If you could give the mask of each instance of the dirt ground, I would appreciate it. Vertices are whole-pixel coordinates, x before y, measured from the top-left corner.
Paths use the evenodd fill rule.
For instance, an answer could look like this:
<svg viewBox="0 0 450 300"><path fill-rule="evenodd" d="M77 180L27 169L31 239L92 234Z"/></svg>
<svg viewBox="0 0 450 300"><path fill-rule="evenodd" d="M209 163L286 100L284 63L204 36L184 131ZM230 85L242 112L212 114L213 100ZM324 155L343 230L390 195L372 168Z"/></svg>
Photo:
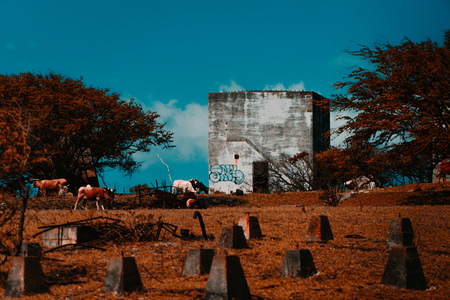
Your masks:
<svg viewBox="0 0 450 300"><path fill-rule="evenodd" d="M384 189L353 195L335 207L325 205L318 199L319 193L315 192L277 194L253 194L241 196L221 195L210 196L223 198L222 204L198 210L202 215L207 233L215 236L214 240L195 239L183 240L163 229L157 241L139 241L124 235L99 244L100 249L68 247L44 253L41 265L51 293L31 296L26 299L117 299L112 295L102 291L110 258L123 256L135 258L144 290L127 294L122 298L131 299L203 299L209 275L187 276L182 275L187 255L190 249L214 249L216 254L238 255L253 299L448 299L450 292L450 185L423 184ZM25 241L43 244L43 234L33 236L43 230L38 227L98 217L118 218L128 228L139 228L138 224L155 224L160 221L178 226L176 234L185 228L198 237L202 234L198 219L193 219L194 209L121 209L98 211L91 204L88 210L72 210L75 198L54 198L30 198L26 224ZM390 251L386 242L391 221L399 217L409 218L414 228L415 241L428 288L424 290L406 290L383 285L381 281ZM241 218L248 215L257 217L263 234L262 238L249 240L247 249L224 249L216 246L224 226L237 224ZM286 251L298 248L310 250L318 273L308 278L287 278L279 276ZM334 238L326 243L306 243L307 232L312 216L324 215L328 217ZM11 259L0 268L0 295L3 295ZM118 195L117 200L124 207L135 200L132 195ZM228 200L233 206L224 205ZM96 219L97 224L104 219Z"/></svg>

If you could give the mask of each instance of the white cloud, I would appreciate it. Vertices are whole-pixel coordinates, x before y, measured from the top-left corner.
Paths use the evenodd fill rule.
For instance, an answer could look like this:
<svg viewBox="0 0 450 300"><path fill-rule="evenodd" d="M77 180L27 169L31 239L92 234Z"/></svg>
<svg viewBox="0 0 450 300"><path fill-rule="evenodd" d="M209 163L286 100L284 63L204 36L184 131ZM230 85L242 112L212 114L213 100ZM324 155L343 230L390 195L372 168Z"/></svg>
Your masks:
<svg viewBox="0 0 450 300"><path fill-rule="evenodd" d="M305 90L305 86L303 81L298 82L300 83L296 83L291 85L286 89L283 83L278 83L275 85L271 85L267 84L264 89L265 90L283 90L300 91Z"/></svg>
<svg viewBox="0 0 450 300"><path fill-rule="evenodd" d="M265 85L264 90L285 90L285 88L283 84L281 83L279 83L275 85L270 85L266 84L266 87Z"/></svg>
<svg viewBox="0 0 450 300"><path fill-rule="evenodd" d="M151 149L153 150L149 153L138 152L134 154L133 153L133 158L136 162L140 162L141 164L141 170L144 170L149 168L154 164L156 163L157 158L155 153L158 153L158 151L154 151L157 149Z"/></svg>
<svg viewBox="0 0 450 300"><path fill-rule="evenodd" d="M290 85L288 89L294 91L306 91L305 86L303 81L299 82L300 83Z"/></svg>
<svg viewBox="0 0 450 300"><path fill-rule="evenodd" d="M242 86L238 85L234 80L231 80L230 83L230 85L220 84L219 86L219 90L225 92L241 91L245 90Z"/></svg>
<svg viewBox="0 0 450 300"><path fill-rule="evenodd" d="M143 170L162 164L161 160L156 156L159 155L164 162L169 164L179 162L184 162L207 161L208 157L208 106L195 103L190 103L182 107L176 98L164 103L159 101L151 100L151 94L148 98L152 101L149 106L128 94L124 94L121 98L126 101L132 98L141 105L144 110L155 112L160 116L156 121L165 125L164 129L173 133L173 143L176 147L164 150L162 146L152 147L150 153L135 153L133 156L136 161L142 163L141 170Z"/></svg>
<svg viewBox="0 0 450 300"><path fill-rule="evenodd" d="M202 106L196 103L190 103L183 108L178 106L178 100L171 100L167 103L155 101L150 109L160 115L160 122L166 123L165 129L174 133L174 143L176 147L167 152L165 156L178 161L193 161L204 160L208 154L208 109L207 105Z"/></svg>
<svg viewBox="0 0 450 300"><path fill-rule="evenodd" d="M298 82L300 83L296 83L292 84L287 88L286 89L283 83L278 83L274 85L268 84L262 89L265 90L281 90L300 91L305 90L305 86L303 81ZM223 84L218 84L219 88L219 91L223 92L227 92L244 91L245 89L241 86L237 84L234 80L231 80L229 85Z"/></svg>
<svg viewBox="0 0 450 300"><path fill-rule="evenodd" d="M172 163L183 162L203 161L207 160L208 152L208 109L207 105L203 106L196 103L191 103L181 108L177 100L173 99L166 103L155 101L148 107L139 101L145 110L155 111L160 117L156 120L160 123L166 123L164 129L173 133L174 144L176 147L164 150L162 146L153 147L149 153L136 153L133 155L134 159L142 164L141 171L162 164L161 160L156 156L159 155L163 161L170 166Z"/></svg>

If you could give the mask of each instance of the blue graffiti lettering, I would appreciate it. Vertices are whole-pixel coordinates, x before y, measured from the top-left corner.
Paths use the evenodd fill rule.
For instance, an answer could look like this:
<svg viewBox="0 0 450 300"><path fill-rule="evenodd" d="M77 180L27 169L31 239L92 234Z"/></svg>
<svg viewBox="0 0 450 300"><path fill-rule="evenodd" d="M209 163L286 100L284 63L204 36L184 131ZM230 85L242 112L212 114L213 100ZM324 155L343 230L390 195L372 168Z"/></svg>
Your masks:
<svg viewBox="0 0 450 300"><path fill-rule="evenodd" d="M220 165L219 164L215 164L210 167L210 172L209 179L214 183L216 183L220 181L231 181L238 185L243 183L245 178L243 172L237 169L237 165L228 164L224 164Z"/></svg>

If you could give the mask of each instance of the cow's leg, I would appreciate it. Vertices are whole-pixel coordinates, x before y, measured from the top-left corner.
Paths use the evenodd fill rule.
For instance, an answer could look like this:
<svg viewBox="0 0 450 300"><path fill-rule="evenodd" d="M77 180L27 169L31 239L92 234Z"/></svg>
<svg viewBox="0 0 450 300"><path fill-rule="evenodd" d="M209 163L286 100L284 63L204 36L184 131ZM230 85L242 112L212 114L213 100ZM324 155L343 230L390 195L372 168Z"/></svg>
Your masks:
<svg viewBox="0 0 450 300"><path fill-rule="evenodd" d="M97 197L96 200L97 211L98 209L99 211L99 203L101 199L102 198ZM104 210L104 208L102 204L101 207L102 205L102 210Z"/></svg>
<svg viewBox="0 0 450 300"><path fill-rule="evenodd" d="M88 201L86 197L84 197L82 203L79 205L81 205L85 208L83 209L87 209L87 203Z"/></svg>
<svg viewBox="0 0 450 300"><path fill-rule="evenodd" d="M75 204L74 209L75 211L76 209L78 204L83 197L82 196L80 197L79 195L78 197Z"/></svg>

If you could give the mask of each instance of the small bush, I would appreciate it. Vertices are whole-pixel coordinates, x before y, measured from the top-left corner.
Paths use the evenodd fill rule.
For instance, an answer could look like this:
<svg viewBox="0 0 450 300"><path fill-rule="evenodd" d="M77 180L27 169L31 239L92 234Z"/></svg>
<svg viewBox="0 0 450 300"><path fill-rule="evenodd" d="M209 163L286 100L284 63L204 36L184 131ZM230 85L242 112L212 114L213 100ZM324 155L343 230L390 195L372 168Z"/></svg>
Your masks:
<svg viewBox="0 0 450 300"><path fill-rule="evenodd" d="M342 197L337 187L333 187L329 186L327 189L322 191L319 196L319 199L322 200L325 205L336 206L338 205Z"/></svg>

